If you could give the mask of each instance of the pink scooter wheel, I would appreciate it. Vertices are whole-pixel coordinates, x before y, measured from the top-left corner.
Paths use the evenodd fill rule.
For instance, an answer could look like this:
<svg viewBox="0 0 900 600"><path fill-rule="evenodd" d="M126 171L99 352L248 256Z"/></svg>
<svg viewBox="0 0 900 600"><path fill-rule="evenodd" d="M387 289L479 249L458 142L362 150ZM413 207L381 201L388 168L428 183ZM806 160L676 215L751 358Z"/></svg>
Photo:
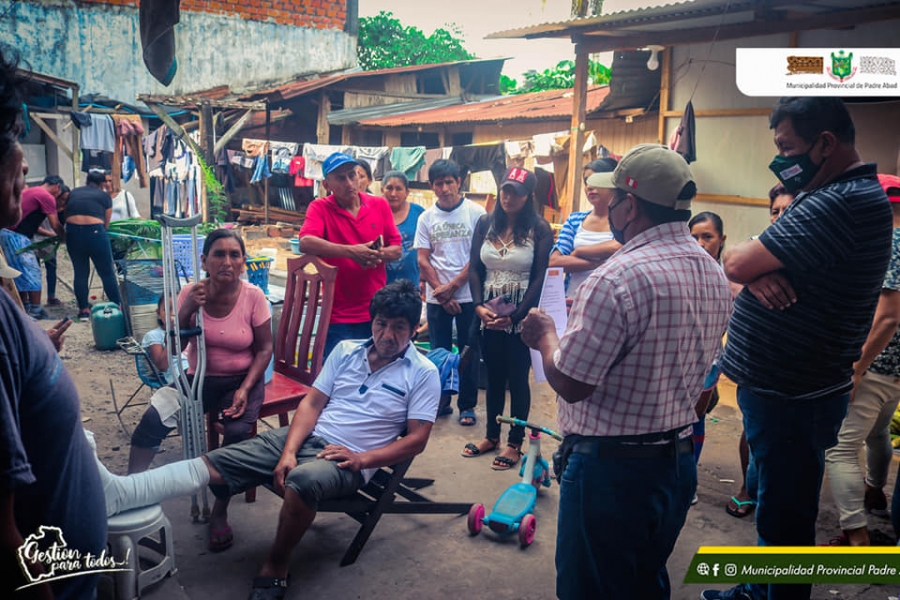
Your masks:
<svg viewBox="0 0 900 600"><path fill-rule="evenodd" d="M474 536L479 534L482 529L485 512L484 505L479 503L471 506L468 515L467 524L470 534Z"/></svg>
<svg viewBox="0 0 900 600"><path fill-rule="evenodd" d="M536 519L533 514L528 514L523 517L519 527L518 534L520 545L522 548L526 548L533 542L536 528Z"/></svg>

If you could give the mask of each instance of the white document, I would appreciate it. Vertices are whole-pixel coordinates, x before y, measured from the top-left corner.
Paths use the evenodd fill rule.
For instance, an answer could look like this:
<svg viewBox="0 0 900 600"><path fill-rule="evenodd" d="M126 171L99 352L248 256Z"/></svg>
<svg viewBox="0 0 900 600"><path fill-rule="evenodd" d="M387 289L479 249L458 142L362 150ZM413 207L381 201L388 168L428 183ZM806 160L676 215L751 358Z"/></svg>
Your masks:
<svg viewBox="0 0 900 600"><path fill-rule="evenodd" d="M561 338L566 329L567 321L565 290L565 271L561 268L548 268L546 272L544 282L538 307L544 310L555 321L557 335ZM541 355L538 351L531 349L532 366L536 383L546 381Z"/></svg>

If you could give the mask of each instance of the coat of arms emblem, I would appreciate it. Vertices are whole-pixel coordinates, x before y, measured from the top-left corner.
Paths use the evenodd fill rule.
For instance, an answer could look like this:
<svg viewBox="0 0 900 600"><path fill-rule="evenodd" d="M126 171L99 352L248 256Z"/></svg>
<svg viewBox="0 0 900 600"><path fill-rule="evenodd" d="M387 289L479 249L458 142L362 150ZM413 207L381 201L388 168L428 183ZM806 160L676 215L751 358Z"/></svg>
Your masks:
<svg viewBox="0 0 900 600"><path fill-rule="evenodd" d="M829 75L842 83L854 76L856 72L856 68L852 66L853 52L847 53L843 50L839 50L837 54L831 52L832 65L828 70Z"/></svg>

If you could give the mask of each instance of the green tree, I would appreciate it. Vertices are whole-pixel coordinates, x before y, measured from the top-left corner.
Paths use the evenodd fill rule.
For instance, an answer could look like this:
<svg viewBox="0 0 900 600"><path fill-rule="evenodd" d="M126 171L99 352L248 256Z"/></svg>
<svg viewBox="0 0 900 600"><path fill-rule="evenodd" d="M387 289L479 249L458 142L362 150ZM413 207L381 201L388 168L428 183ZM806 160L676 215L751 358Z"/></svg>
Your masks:
<svg viewBox="0 0 900 600"><path fill-rule="evenodd" d="M515 80L501 75L501 93L514 94L560 89L566 89L574 87L575 73L575 62L571 60L562 60L553 69L546 69L542 72L532 70L523 74L523 81L520 88ZM588 70L588 82L592 85L609 84L610 70L599 62L589 61Z"/></svg>
<svg viewBox="0 0 900 600"><path fill-rule="evenodd" d="M437 29L428 37L418 27L404 26L391 12L381 11L377 16L360 18L358 37L358 63L363 70L374 70L422 64L430 64L472 59L475 56L464 48L462 34L457 26L449 24Z"/></svg>

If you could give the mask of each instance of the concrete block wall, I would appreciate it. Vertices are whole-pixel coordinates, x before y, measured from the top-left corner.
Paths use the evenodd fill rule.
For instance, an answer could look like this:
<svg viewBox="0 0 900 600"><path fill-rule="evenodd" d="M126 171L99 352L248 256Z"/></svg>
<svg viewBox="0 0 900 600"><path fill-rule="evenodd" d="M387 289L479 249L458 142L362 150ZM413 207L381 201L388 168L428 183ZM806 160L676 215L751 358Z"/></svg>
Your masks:
<svg viewBox="0 0 900 600"><path fill-rule="evenodd" d="M356 35L345 31L348 0L181 0L180 24L175 26L178 68L174 81L167 87L152 78L143 65L137 0L24 0L10 5L0 23L0 41L16 48L34 71L74 81L81 85L81 94L99 94L133 104L138 94L180 95L227 85L236 93L276 85L303 75L343 70L356 66Z"/></svg>

